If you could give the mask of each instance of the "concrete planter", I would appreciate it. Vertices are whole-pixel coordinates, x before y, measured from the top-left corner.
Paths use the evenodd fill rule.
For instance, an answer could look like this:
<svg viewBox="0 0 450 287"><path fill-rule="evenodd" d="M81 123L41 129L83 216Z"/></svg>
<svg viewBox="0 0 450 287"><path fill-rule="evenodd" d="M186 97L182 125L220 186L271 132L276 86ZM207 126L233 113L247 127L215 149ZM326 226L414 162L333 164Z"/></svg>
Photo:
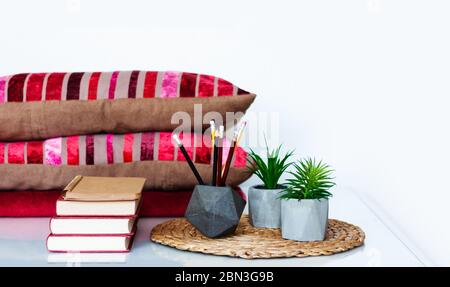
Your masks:
<svg viewBox="0 0 450 287"><path fill-rule="evenodd" d="M250 223L255 227L260 228L277 228L281 227L281 200L279 199L280 193L284 188L282 185L279 189L269 189L259 188L260 186L253 186L248 189L249 212Z"/></svg>
<svg viewBox="0 0 450 287"><path fill-rule="evenodd" d="M204 235L211 238L214 238L232 234L238 226L242 213L245 207L246 202L238 192L229 187L221 187L202 185L197 185L194 190L187 208L185 214L186 219Z"/></svg>
<svg viewBox="0 0 450 287"><path fill-rule="evenodd" d="M285 239L300 241L321 241L325 239L328 220L328 205L329 207L328 199L307 199L301 200L293 199L285 200L281 200L282 236Z"/></svg>

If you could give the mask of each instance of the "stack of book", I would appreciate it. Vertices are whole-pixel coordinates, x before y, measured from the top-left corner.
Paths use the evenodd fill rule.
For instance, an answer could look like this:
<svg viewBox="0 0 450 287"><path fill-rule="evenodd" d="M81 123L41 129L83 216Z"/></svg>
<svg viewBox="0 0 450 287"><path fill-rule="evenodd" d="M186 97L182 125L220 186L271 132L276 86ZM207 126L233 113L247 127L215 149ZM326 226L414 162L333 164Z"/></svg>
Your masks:
<svg viewBox="0 0 450 287"><path fill-rule="evenodd" d="M69 184L56 204L56 216L50 220L50 234L47 239L47 249L52 252L126 252L130 250L137 227L137 216L142 196L142 191L145 182L145 178L105 177L96 177L76 176Z"/></svg>

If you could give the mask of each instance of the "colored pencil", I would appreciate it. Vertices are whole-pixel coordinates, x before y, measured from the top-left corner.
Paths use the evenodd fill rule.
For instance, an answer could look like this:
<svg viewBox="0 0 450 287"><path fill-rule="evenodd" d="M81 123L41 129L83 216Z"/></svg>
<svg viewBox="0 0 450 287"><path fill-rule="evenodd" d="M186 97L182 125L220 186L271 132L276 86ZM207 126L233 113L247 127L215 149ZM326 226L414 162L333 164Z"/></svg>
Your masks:
<svg viewBox="0 0 450 287"><path fill-rule="evenodd" d="M212 150L214 146L214 141L216 134L216 132L215 121L213 120L210 121L210 125L211 141L211 146Z"/></svg>
<svg viewBox="0 0 450 287"><path fill-rule="evenodd" d="M232 141L230 145L229 151L223 172L222 172L220 185L223 186L226 184L226 181L234 154L236 148L241 138L244 129L246 125L246 122L243 122L238 130L235 130Z"/></svg>
<svg viewBox="0 0 450 287"><path fill-rule="evenodd" d="M181 141L177 135L173 135L173 138L177 144L177 145L180 149L188 164L197 180L200 185L204 185L204 183L199 173L188 154Z"/></svg>
<svg viewBox="0 0 450 287"><path fill-rule="evenodd" d="M224 127L222 124L219 128L218 137L218 147L217 170L217 174L216 183L215 181L216 186L219 186L221 182L222 166L223 141L224 131Z"/></svg>
<svg viewBox="0 0 450 287"><path fill-rule="evenodd" d="M213 157L213 163L212 178L211 185L214 186L216 185L217 174L217 170L218 152L218 137L215 137L214 140Z"/></svg>

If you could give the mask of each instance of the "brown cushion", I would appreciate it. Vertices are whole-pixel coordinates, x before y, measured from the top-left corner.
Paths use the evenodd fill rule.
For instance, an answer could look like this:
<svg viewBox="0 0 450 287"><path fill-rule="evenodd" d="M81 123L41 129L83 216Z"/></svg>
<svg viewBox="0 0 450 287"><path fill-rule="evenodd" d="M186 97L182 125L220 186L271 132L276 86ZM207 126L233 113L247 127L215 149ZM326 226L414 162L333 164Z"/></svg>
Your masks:
<svg viewBox="0 0 450 287"><path fill-rule="evenodd" d="M152 189L172 190L176 189L193 188L197 182L179 148L173 144L170 132L145 132L147 133L113 134L104 134L84 136L61 137L42 141L14 142L0 142L0 190L14 190L35 189L39 190L54 189L60 189L67 185L74 176L79 175L106 176L135 176L148 178L145 188ZM196 165L205 182L209 182L212 176L210 137L199 134L184 134L180 135L187 152ZM235 152L227 182L228 185L237 186L250 176L246 167L247 154L242 148L238 147ZM229 149L229 141L224 141L224 161Z"/></svg>
<svg viewBox="0 0 450 287"><path fill-rule="evenodd" d="M223 119L216 119L220 122L226 119L226 112L245 112L254 100L256 95L247 92L224 80L213 76L179 72L156 72L134 71L132 72L97 73L59 73L37 74L20 74L0 78L0 141L38 140L62 136L102 133L123 133L147 131L165 131L172 130L180 124L170 122L175 112L187 112L193 120L194 105L201 104L202 116L209 112L217 112ZM210 119L200 119L199 125L205 128ZM192 120L191 126L197 123Z"/></svg>
<svg viewBox="0 0 450 287"><path fill-rule="evenodd" d="M56 189L62 189L77 175L104 176L121 176L144 177L147 179L144 189L159 189L168 191L184 189L192 189L197 183L195 178L186 162L160 161L145 161L139 162L123 163L108 165L64 166L51 166L34 164L28 165L0 165L0 190L20 190L33 189L37 190ZM227 180L227 185L233 186L237 186L249 178L250 176L246 168L231 167ZM212 171L211 166L207 164L195 164L205 183L210 182Z"/></svg>

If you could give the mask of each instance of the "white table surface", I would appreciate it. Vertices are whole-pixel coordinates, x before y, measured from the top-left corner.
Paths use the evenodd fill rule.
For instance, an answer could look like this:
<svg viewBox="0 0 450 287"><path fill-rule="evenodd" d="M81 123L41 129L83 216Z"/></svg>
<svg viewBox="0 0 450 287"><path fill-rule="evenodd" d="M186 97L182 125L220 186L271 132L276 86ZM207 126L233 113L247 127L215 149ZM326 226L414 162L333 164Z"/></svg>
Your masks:
<svg viewBox="0 0 450 287"><path fill-rule="evenodd" d="M0 218L0 266L234 266L356 266L423 266L422 262L376 217L355 195L347 191L338 189L334 191L335 196L330 200L330 217L346 221L360 226L366 232L366 240L364 245L350 251L329 256L277 259L264 259L250 260L200 254L182 251L150 242L149 235L153 226L169 218L140 218L138 230L133 247L130 253L114 254L79 254L49 253L46 248L45 241L49 231L49 218Z"/></svg>

